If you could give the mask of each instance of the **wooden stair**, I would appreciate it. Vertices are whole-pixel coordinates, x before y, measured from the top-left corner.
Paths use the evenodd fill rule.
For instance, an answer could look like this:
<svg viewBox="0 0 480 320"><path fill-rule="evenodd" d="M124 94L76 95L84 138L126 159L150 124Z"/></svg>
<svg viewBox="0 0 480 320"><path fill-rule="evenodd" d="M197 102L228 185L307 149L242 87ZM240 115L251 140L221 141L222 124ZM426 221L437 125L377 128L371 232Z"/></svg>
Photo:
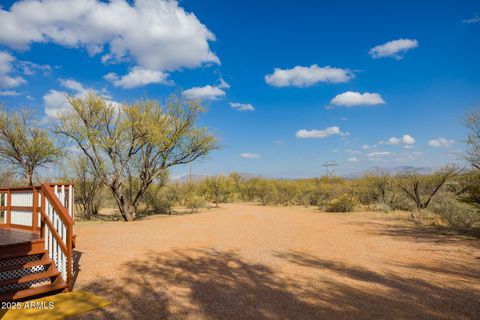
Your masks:
<svg viewBox="0 0 480 320"><path fill-rule="evenodd" d="M42 295L57 293L66 289L67 285L61 277L60 273L55 266L53 261L48 257L48 253L44 248L45 244L42 239L32 241L8 246L3 246L0 255L0 302L13 301L22 299L33 298Z"/></svg>

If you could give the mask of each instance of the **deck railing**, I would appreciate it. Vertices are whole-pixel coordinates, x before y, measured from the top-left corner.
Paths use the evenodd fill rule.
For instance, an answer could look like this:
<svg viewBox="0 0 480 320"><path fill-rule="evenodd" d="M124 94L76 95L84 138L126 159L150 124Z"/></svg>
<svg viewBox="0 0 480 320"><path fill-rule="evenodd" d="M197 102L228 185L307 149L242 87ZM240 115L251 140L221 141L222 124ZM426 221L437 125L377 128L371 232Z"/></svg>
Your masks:
<svg viewBox="0 0 480 320"><path fill-rule="evenodd" d="M40 213L39 209L41 204L41 184L36 186L9 188L0 189L0 211L2 211L4 225L14 227L32 230L40 230ZM70 217L74 218L73 201L73 186L68 184L48 184L53 190L63 207L65 207Z"/></svg>
<svg viewBox="0 0 480 320"><path fill-rule="evenodd" d="M49 257L54 261L55 266L71 290L72 286L73 260L73 227L74 223L73 200L73 186L64 184L43 184L39 186L35 186L16 188L0 189L0 210L3 211L4 219L4 223L0 225L4 227L14 227L38 231L45 242L45 248L48 252Z"/></svg>

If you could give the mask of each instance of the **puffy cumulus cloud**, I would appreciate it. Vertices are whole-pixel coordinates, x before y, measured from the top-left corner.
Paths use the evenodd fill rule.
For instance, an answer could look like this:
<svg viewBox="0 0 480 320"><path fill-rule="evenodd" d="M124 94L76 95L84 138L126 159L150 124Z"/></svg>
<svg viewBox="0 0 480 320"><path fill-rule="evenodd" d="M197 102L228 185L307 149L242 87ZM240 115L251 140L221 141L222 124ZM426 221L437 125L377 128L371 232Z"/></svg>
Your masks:
<svg viewBox="0 0 480 320"><path fill-rule="evenodd" d="M107 73L103 78L110 82L115 86L124 88L129 89L150 84L160 83L167 84L171 84L171 81L168 80L168 74L161 71L158 71L143 69L139 67L133 67L129 73L125 75L120 77L115 73Z"/></svg>
<svg viewBox="0 0 480 320"><path fill-rule="evenodd" d="M119 103L113 100L104 92L99 92L91 88L86 87L78 81L71 79L60 79L59 81L61 85L69 91L49 90L43 97L44 109L45 115L44 121L54 121L58 119L58 115L62 112L66 111L71 107L68 101L68 97L71 96L81 97L85 96L88 92L92 91L106 99L107 102L116 106L119 106Z"/></svg>
<svg viewBox="0 0 480 320"><path fill-rule="evenodd" d="M66 111L70 106L67 99L68 93L64 91L50 90L43 97L44 107L44 111L46 116L46 120L57 120L59 113Z"/></svg>
<svg viewBox="0 0 480 320"><path fill-rule="evenodd" d="M443 147L447 148L452 146L455 142L454 140L448 139L441 137L439 138L430 140L428 143L429 146L437 148L439 147Z"/></svg>
<svg viewBox="0 0 480 320"><path fill-rule="evenodd" d="M257 159L261 157L260 154L250 153L242 153L241 152L240 157L247 159Z"/></svg>
<svg viewBox="0 0 480 320"><path fill-rule="evenodd" d="M296 137L299 138L325 138L329 136L336 135L345 136L349 134L347 133L342 132L338 126L331 126L333 127L328 127L322 130L315 130L317 129L311 130L301 129L296 132Z"/></svg>
<svg viewBox="0 0 480 320"><path fill-rule="evenodd" d="M353 107L356 106L372 105L385 104L385 102L379 93L370 93L366 92L362 94L362 93L358 92L348 91L337 95L331 100L331 104L337 106Z"/></svg>
<svg viewBox="0 0 480 320"><path fill-rule="evenodd" d="M235 103L230 103L230 106L235 109L239 111L253 111L255 110L253 106L251 104Z"/></svg>
<svg viewBox="0 0 480 320"><path fill-rule="evenodd" d="M408 134L404 134L401 138L393 137L392 136L389 140L388 138L388 144L396 145L399 144L412 145L416 143L416 141L412 136Z"/></svg>
<svg viewBox="0 0 480 320"><path fill-rule="evenodd" d="M191 99L212 100L216 100L226 95L224 89L229 89L230 85L221 78L220 77L220 81L218 85L208 85L201 87L194 87L183 91L182 93L186 98ZM246 111L245 109L240 111Z"/></svg>
<svg viewBox="0 0 480 320"><path fill-rule="evenodd" d="M375 59L380 58L388 57L392 57L398 60L402 59L404 53L419 46L418 40L413 39L399 39L387 42L381 45L376 46L369 50L370 56Z"/></svg>
<svg viewBox="0 0 480 320"><path fill-rule="evenodd" d="M0 88L7 89L14 88L26 83L26 80L20 76L16 76L11 74L14 70L13 68L13 64L16 59L10 54L6 52L0 51Z"/></svg>
<svg viewBox="0 0 480 320"><path fill-rule="evenodd" d="M185 67L192 68L207 63L220 63L218 57L210 50L209 41L215 41L215 36L198 19L193 13L186 12L177 1L145 0L137 0L132 3L125 0L118 0L107 2L96 0L23 0L15 3L8 9L0 9L0 43L15 49L27 50L32 43L53 43L70 48L86 48L90 55L103 54L102 61L120 62L131 59L140 67L147 70L174 70Z"/></svg>
<svg viewBox="0 0 480 320"><path fill-rule="evenodd" d="M217 100L218 98L222 97L226 94L225 91L216 86L207 85L203 87L194 87L183 91L182 93L186 98L191 99Z"/></svg>
<svg viewBox="0 0 480 320"><path fill-rule="evenodd" d="M356 76L350 70L346 69L330 67L331 66L320 67L315 64L309 67L297 66L291 69L283 69L275 68L273 73L265 76L266 83L275 87L285 87L289 86L302 87L308 87L320 82L337 83L345 83Z"/></svg>

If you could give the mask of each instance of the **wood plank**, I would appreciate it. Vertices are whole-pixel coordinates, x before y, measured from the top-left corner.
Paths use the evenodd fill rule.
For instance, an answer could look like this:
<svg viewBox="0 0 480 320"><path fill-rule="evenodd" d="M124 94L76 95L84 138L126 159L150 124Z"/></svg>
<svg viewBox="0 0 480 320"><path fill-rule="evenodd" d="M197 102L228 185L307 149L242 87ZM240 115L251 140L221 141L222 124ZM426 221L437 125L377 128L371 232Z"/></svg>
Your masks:
<svg viewBox="0 0 480 320"><path fill-rule="evenodd" d="M49 293L57 293L62 290L63 290L68 286L63 280L56 283L50 284L22 290L14 290L10 291L0 294L0 302L6 302L11 301L42 295Z"/></svg>
<svg viewBox="0 0 480 320"><path fill-rule="evenodd" d="M54 268L51 268L47 271L41 272L27 275L22 277L14 278L0 281L0 287L15 284L20 284L29 282L42 279L46 279L56 277L60 275L60 272L58 271Z"/></svg>
<svg viewBox="0 0 480 320"><path fill-rule="evenodd" d="M26 230L22 230L18 228L0 228L0 247L6 246L19 243L24 243L29 242L40 239L40 236L38 232L30 231Z"/></svg>
<svg viewBox="0 0 480 320"><path fill-rule="evenodd" d="M13 265L0 267L0 272L13 271L11 270L28 269L33 267L40 266L50 265L54 262L46 255L44 255L41 259L24 263Z"/></svg>

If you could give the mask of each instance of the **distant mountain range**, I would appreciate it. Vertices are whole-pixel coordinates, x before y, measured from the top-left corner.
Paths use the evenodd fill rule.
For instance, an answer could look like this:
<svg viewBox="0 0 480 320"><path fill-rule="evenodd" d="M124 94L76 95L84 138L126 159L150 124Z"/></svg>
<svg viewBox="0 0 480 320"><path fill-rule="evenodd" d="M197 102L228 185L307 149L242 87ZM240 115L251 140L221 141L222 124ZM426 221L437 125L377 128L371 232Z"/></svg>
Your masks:
<svg viewBox="0 0 480 320"><path fill-rule="evenodd" d="M184 174L176 177L172 177L170 180L174 182L189 182L190 178L189 174ZM271 177L267 177L260 175L253 174L247 173L237 173L242 177L248 179L257 177L259 178L272 179ZM191 178L192 182L200 181L210 176L209 175L193 174L192 174Z"/></svg>
<svg viewBox="0 0 480 320"><path fill-rule="evenodd" d="M421 174L429 174L435 171L435 169L431 167L425 167L403 166L399 166L395 167L374 167L357 173L353 173L340 176L347 179L353 179L358 178L367 173L372 172L385 172L393 175L400 174L408 172L415 172ZM287 180L291 180L295 178L269 177L255 174L247 173L237 173L242 177L248 179L255 178L274 179ZM188 174L184 174L179 176L173 177L170 180L173 182L188 182L190 178ZM192 174L191 178L193 182L201 181L210 175Z"/></svg>

